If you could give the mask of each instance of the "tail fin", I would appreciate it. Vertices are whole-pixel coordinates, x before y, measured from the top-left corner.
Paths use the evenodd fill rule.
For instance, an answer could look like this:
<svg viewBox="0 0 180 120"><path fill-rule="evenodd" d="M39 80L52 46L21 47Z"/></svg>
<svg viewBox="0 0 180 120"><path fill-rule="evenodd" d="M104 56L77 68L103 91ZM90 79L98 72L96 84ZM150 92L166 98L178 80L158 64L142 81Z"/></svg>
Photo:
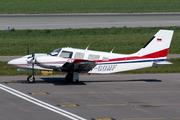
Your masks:
<svg viewBox="0 0 180 120"><path fill-rule="evenodd" d="M136 53L134 53L140 56L151 58L154 58L165 57L166 60L169 49L173 34L174 31L172 30L161 30L163 29L159 30L147 44L141 49Z"/></svg>

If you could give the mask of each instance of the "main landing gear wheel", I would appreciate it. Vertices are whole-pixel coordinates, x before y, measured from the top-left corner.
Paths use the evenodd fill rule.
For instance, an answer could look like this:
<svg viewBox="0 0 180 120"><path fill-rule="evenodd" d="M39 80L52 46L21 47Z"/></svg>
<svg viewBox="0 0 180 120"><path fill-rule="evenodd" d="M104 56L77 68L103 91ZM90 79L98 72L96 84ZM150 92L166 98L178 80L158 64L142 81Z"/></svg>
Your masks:
<svg viewBox="0 0 180 120"><path fill-rule="evenodd" d="M72 73L68 73L65 78L66 81L68 82L72 82L73 80L73 74Z"/></svg>
<svg viewBox="0 0 180 120"><path fill-rule="evenodd" d="M27 78L27 83L36 83L35 78L33 75L29 75Z"/></svg>
<svg viewBox="0 0 180 120"><path fill-rule="evenodd" d="M78 83L80 81L77 79L70 81L73 83Z"/></svg>
<svg viewBox="0 0 180 120"><path fill-rule="evenodd" d="M75 72L71 72L73 73L69 72L66 76L65 78L67 82L74 83L78 83L79 81L79 73Z"/></svg>

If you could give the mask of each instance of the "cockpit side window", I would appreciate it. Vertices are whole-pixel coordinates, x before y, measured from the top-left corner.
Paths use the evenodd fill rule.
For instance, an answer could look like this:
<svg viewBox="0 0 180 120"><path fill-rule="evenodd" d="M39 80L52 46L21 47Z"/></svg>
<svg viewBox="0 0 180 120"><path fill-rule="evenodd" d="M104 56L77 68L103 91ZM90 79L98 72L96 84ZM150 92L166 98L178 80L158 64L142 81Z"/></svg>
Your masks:
<svg viewBox="0 0 180 120"><path fill-rule="evenodd" d="M61 48L59 49L57 49L47 54L53 56L57 56L61 50Z"/></svg>
<svg viewBox="0 0 180 120"><path fill-rule="evenodd" d="M59 57L66 58L72 58L73 52L69 51L62 51L60 55L59 56Z"/></svg>

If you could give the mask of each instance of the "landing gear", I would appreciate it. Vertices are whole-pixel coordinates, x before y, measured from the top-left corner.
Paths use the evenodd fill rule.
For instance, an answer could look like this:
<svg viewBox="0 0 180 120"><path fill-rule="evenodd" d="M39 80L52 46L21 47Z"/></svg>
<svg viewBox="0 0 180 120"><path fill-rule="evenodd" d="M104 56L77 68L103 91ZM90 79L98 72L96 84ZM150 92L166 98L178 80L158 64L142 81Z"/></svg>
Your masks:
<svg viewBox="0 0 180 120"><path fill-rule="evenodd" d="M27 83L36 83L34 75L35 73L34 67L35 61L35 55L36 54L32 53L32 60L31 58L30 62L32 65L32 75L29 75L27 78Z"/></svg>
<svg viewBox="0 0 180 120"><path fill-rule="evenodd" d="M80 82L79 81L79 73L77 72L69 72L66 76L65 78L67 82L76 83Z"/></svg>
<svg viewBox="0 0 180 120"><path fill-rule="evenodd" d="M34 75L29 75L27 78L27 83L36 83Z"/></svg>

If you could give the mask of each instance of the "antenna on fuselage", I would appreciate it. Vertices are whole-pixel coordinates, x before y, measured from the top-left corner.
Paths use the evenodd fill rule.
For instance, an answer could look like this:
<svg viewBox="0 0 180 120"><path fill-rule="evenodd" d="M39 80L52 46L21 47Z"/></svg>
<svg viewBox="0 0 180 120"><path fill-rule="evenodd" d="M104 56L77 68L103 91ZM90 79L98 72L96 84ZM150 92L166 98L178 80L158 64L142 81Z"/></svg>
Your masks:
<svg viewBox="0 0 180 120"><path fill-rule="evenodd" d="M109 52L112 53L115 48L115 47Z"/></svg>
<svg viewBox="0 0 180 120"><path fill-rule="evenodd" d="M92 43L90 43L85 50L89 50L88 49L91 44Z"/></svg>

